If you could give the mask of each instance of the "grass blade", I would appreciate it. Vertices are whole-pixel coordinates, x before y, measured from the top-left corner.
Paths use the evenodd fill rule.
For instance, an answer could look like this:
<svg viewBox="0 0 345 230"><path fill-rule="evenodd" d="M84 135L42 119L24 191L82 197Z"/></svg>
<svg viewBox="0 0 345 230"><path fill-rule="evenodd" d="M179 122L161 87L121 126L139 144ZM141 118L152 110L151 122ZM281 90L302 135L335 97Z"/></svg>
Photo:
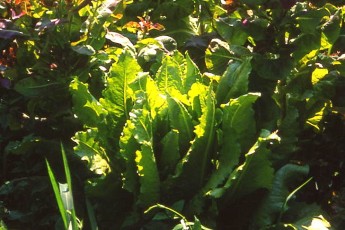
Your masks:
<svg viewBox="0 0 345 230"><path fill-rule="evenodd" d="M65 209L69 210L71 212L72 222L72 229L78 229L78 224L76 215L73 201L72 184L71 176L69 167L65 151L63 146L61 142L61 150L64 168L67 184L67 188L66 188L64 193L66 200L65 198L66 204ZM62 191L60 190L61 195L62 195Z"/></svg>
<svg viewBox="0 0 345 230"><path fill-rule="evenodd" d="M68 229L68 226L67 213L64 207L63 201L58 187L58 184L53 172L47 159L46 158L46 163L49 177L53 188L54 193L58 206L65 229Z"/></svg>

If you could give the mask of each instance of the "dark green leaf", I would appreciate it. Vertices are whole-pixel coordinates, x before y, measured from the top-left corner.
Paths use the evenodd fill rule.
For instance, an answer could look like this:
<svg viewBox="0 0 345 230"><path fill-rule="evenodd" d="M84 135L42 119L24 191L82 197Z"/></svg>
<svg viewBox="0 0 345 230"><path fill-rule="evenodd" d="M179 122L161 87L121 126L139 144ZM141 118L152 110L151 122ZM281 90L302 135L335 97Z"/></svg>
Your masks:
<svg viewBox="0 0 345 230"><path fill-rule="evenodd" d="M309 59L314 58L314 56L318 53L315 53L319 50L321 43L321 35L320 33L317 33L313 34L302 34L297 37L293 42L296 48L292 55L293 58L297 61L304 61L299 59L302 59L305 55Z"/></svg>
<svg viewBox="0 0 345 230"><path fill-rule="evenodd" d="M326 40L329 45L332 46L338 38L340 34L343 21L343 14L341 9L338 9L334 14L330 15L330 16L329 20L325 23L324 23L322 27L323 35L325 35Z"/></svg>
<svg viewBox="0 0 345 230"><path fill-rule="evenodd" d="M243 25L241 19L236 18L232 18L228 17L230 18L219 18L215 21L215 25L218 32L222 38L226 40L229 44L234 45L242 45L247 41L248 35L245 31L243 27Z"/></svg>
<svg viewBox="0 0 345 230"><path fill-rule="evenodd" d="M188 194L192 194L200 189L204 183L206 178L205 177L210 166L210 162L212 151L214 147L215 143L216 123L216 117L215 101L213 97L209 91L205 96L206 104L202 108L202 114L199 120L199 124L195 126L194 132L196 136L192 143L191 147L186 155L180 162L178 166L181 170L178 174L177 176L179 176L178 181L181 181L177 186L182 189Z"/></svg>
<svg viewBox="0 0 345 230"><path fill-rule="evenodd" d="M254 222L251 224L253 229L257 229L274 224L281 212L284 212L283 207L286 200L289 195L303 180L307 175L309 171L309 166L301 166L297 165L287 164L280 169L276 174L273 182L272 189L263 201L261 207L257 211L254 218Z"/></svg>
<svg viewBox="0 0 345 230"><path fill-rule="evenodd" d="M177 130L181 138L179 140L179 150L180 148L182 154L185 154L188 149L190 145L190 143L194 136L193 131L193 127L192 118L185 107L178 99L172 98L168 98L168 105L169 119L171 126L171 128Z"/></svg>
<svg viewBox="0 0 345 230"><path fill-rule="evenodd" d="M223 110L222 127L222 138L220 141L221 146L219 154L218 165L217 169L211 176L203 190L205 193L212 189L214 189L218 186L223 183L233 170L235 166L239 163L240 155L243 151L247 151L250 146L255 140L254 138L256 133L254 116L254 112L252 107L254 103L260 95L258 94L247 94L235 99L231 99L229 103L222 105Z"/></svg>
<svg viewBox="0 0 345 230"><path fill-rule="evenodd" d="M248 89L248 78L251 71L251 57L247 57L242 62L236 61L232 62L228 67L226 71L221 78L216 92L216 98L218 104L225 103L232 98L238 97L242 95L247 93Z"/></svg>
<svg viewBox="0 0 345 230"><path fill-rule="evenodd" d="M160 158L160 163L161 167L163 170L167 170L171 173L173 172L172 170L174 169L180 158L179 143L180 136L181 136L177 130L171 130L170 132L165 135L161 142L162 144L162 152Z"/></svg>
<svg viewBox="0 0 345 230"><path fill-rule="evenodd" d="M278 58L268 58L261 56L254 58L253 67L256 71L259 76L265 79L274 80L282 80L286 79L289 75L293 67L292 60L289 56L281 56Z"/></svg>
<svg viewBox="0 0 345 230"><path fill-rule="evenodd" d="M210 43L208 48L206 51L206 66L208 70L215 74L219 75L223 74L227 67L230 61L233 57L232 53L231 55L229 44L219 39L212 39Z"/></svg>
<svg viewBox="0 0 345 230"><path fill-rule="evenodd" d="M28 77L19 81L15 84L14 89L21 94L27 97L36 97L45 95L45 96L49 95L62 93L67 87L64 85L58 82L53 82L46 79L40 78Z"/></svg>
<svg viewBox="0 0 345 230"><path fill-rule="evenodd" d="M248 5L253 6L261 5L267 1L268 0L240 0L241 2Z"/></svg>
<svg viewBox="0 0 345 230"><path fill-rule="evenodd" d="M321 21L323 17L327 16L329 14L326 9L322 8L320 9L318 9L306 11L302 12L300 16L296 17L296 19L299 25L300 30L304 33L307 34L314 34L320 24Z"/></svg>
<svg viewBox="0 0 345 230"><path fill-rule="evenodd" d="M279 139L275 133L271 134L267 133L267 131L263 131L263 132L257 141L245 156L245 162L230 174L227 181L223 187L212 190L209 193L212 197L221 198L222 202L229 202L234 201L257 190L257 189L262 188L271 189L273 179L274 175L274 171L269 160L270 151L267 147L267 143Z"/></svg>

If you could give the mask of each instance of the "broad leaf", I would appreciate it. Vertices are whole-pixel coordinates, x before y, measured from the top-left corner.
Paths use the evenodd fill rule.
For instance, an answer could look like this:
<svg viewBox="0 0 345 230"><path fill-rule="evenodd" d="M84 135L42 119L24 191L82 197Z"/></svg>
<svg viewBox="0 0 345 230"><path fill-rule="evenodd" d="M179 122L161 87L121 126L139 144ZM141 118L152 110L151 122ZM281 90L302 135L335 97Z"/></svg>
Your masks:
<svg viewBox="0 0 345 230"><path fill-rule="evenodd" d="M219 75L223 74L227 67L233 55L231 55L229 44L219 39L212 39L205 53L206 58L205 59L207 70L215 74Z"/></svg>
<svg viewBox="0 0 345 230"><path fill-rule="evenodd" d="M65 92L68 87L67 87L63 84L59 82L54 82L44 78L40 77L34 78L36 77L27 77L17 82L14 87L15 91L27 97L38 97L43 95L47 96L48 95L54 95L62 93L67 93Z"/></svg>
<svg viewBox="0 0 345 230"><path fill-rule="evenodd" d="M270 80L284 80L289 76L293 66L292 64L293 64L291 57L287 55L279 55L279 57L270 57L270 58L262 56L256 56L253 60L253 68L261 78L267 79Z"/></svg>
<svg viewBox="0 0 345 230"><path fill-rule="evenodd" d="M206 104L202 108L202 114L199 120L199 124L195 126L194 132L196 136L195 137L189 150L186 156L179 162L177 174L176 176L179 176L178 181L179 181L177 186L188 194L192 194L200 189L205 182L206 177L210 164L211 157L212 151L215 145L216 120L216 116L215 101L213 95L211 95L211 92L207 92L205 100Z"/></svg>
<svg viewBox="0 0 345 230"><path fill-rule="evenodd" d="M258 229L274 224L280 215L284 212L283 207L290 193L302 183L304 178L306 177L309 171L309 167L290 164L288 164L279 169L274 178L272 189L263 201L261 207L257 211L251 225L252 229Z"/></svg>
<svg viewBox="0 0 345 230"><path fill-rule="evenodd" d="M296 50L292 53L292 56L296 61L301 62L305 62L315 57L316 54L320 47L321 41L321 35L320 33L317 33L313 34L300 34L292 43L296 46ZM306 59L308 60L303 60Z"/></svg>
<svg viewBox="0 0 345 230"><path fill-rule="evenodd" d="M242 22L240 18L237 18L230 17L226 18L219 18L215 20L215 24L217 31L223 39L225 39L229 44L236 45L243 45L247 41L248 35L242 27Z"/></svg>
<svg viewBox="0 0 345 230"><path fill-rule="evenodd" d="M86 161L89 169L97 174L102 175L106 175L111 172L111 170L108 157L107 157L105 149L101 147L95 139L97 138L97 129L88 129L87 131L83 131L77 132L73 138L73 141L78 144L74 148L74 152L82 159L80 160Z"/></svg>
<svg viewBox="0 0 345 230"><path fill-rule="evenodd" d="M179 139L182 138L178 131L176 130L171 130L170 132L165 135L161 142L162 144L162 150L160 158L160 165L163 170L164 171L168 171L166 172L172 173L171 169L172 170L174 169L180 158L179 143Z"/></svg>
<svg viewBox="0 0 345 230"><path fill-rule="evenodd" d="M186 77L184 81L184 93L187 93L190 89L192 85L196 82L202 81L201 80L201 74L199 69L195 63L193 62L188 53L186 55Z"/></svg>
<svg viewBox="0 0 345 230"><path fill-rule="evenodd" d="M242 95L247 93L248 89L248 78L251 71L251 57L246 57L243 62L235 61L230 64L225 72L221 78L216 92L216 98L218 104L225 103L232 98L238 97Z"/></svg>
<svg viewBox="0 0 345 230"><path fill-rule="evenodd" d="M192 108L193 116L194 117L196 116L198 119L202 114L202 107L203 109L206 105L204 98L205 98L205 93L207 93L209 89L208 88L207 86L199 82L197 82L193 84L188 92L188 98Z"/></svg>
<svg viewBox="0 0 345 230"><path fill-rule="evenodd" d="M211 176L203 190L205 194L208 191L215 188L223 183L228 176L232 173L234 168L239 162L241 153L248 150L248 149L255 139L254 138L256 133L254 116L254 112L252 108L253 104L261 94L247 94L236 99L232 99L229 103L222 105L223 110L222 125L222 138L220 142L221 148L220 147L219 158L217 164L218 166Z"/></svg>
<svg viewBox="0 0 345 230"><path fill-rule="evenodd" d="M140 150L136 151L136 158L135 160L137 164L139 179L141 185L140 188L139 200L138 201L140 205L144 207L148 207L158 202L160 197L160 184L158 171L152 147L146 145L142 145Z"/></svg>
<svg viewBox="0 0 345 230"><path fill-rule="evenodd" d="M79 54L90 56L94 55L96 52L92 46L88 45L78 45L76 46L72 46L71 49Z"/></svg>
<svg viewBox="0 0 345 230"><path fill-rule="evenodd" d="M172 98L169 97L167 101L168 101L168 105L169 119L171 126L171 128L177 130L181 138L179 140L179 150L180 148L182 154L186 153L190 145L191 140L194 138L193 129L192 117L191 116L188 112L186 108L178 99Z"/></svg>
<svg viewBox="0 0 345 230"><path fill-rule="evenodd" d="M155 81L149 76L145 74L146 75L143 74L134 81L130 86L133 90L137 92L142 91L146 93L147 103L148 108L150 111L152 118L154 119L167 108L167 102L166 98L167 96L161 92L159 90Z"/></svg>
<svg viewBox="0 0 345 230"><path fill-rule="evenodd" d="M141 69L132 55L127 51L126 51L120 55L118 62L113 64L109 72L107 82L107 86L103 93L104 99L100 100L102 104L112 112L116 117L120 117L124 116L128 117L129 109L130 111L131 106L130 102L133 95L133 91L129 88L129 84L134 81L138 73Z"/></svg>
<svg viewBox="0 0 345 230"><path fill-rule="evenodd" d="M12 39L20 37L24 37L25 36L22 32L14 30L2 29L0 29L0 38L5 39Z"/></svg>
<svg viewBox="0 0 345 230"><path fill-rule="evenodd" d="M281 166L281 164L285 163L288 158L298 149L297 144L298 139L298 135L301 130L299 118L300 116L298 109L291 102L286 104L286 112L285 116L281 118L280 126L279 124L278 129L278 133L281 139L280 144L274 144L271 149L272 149L272 161L275 166Z"/></svg>
<svg viewBox="0 0 345 230"><path fill-rule="evenodd" d="M165 56L163 60L162 64L158 71L156 75L156 82L159 89L162 93L170 93L175 90L179 91L184 89L183 88L180 66L179 65L173 58L169 56Z"/></svg>
<svg viewBox="0 0 345 230"><path fill-rule="evenodd" d="M312 10L306 11L304 11L300 16L296 17L296 20L298 24L301 31L306 34L314 34L321 21L323 17L327 16L328 14L327 10L323 8L319 9Z"/></svg>
<svg viewBox="0 0 345 230"><path fill-rule="evenodd" d="M260 5L266 2L268 0L240 0L242 3L247 4L251 6L255 6Z"/></svg>
<svg viewBox="0 0 345 230"><path fill-rule="evenodd" d="M131 41L128 38L121 34L116 32L111 32L109 30L105 36L105 38L116 44L118 44L124 47L128 47L134 54L135 52L135 48Z"/></svg>
<svg viewBox="0 0 345 230"><path fill-rule="evenodd" d="M325 41L329 46L330 49L334 43L338 38L341 32L341 29L343 21L343 16L342 9L338 9L334 14L330 15L329 19L322 27L323 34L322 32L322 34Z"/></svg>
<svg viewBox="0 0 345 230"><path fill-rule="evenodd" d="M105 90L104 89L102 93L104 97L100 99L100 102L107 111L108 109L107 124L104 128L108 130L113 137L118 136L120 134L122 127L127 119L129 118L129 113L132 107L132 102L134 95L133 90L129 87L130 83L134 81L141 69L134 57L130 53L129 51L124 51L120 56L118 62L113 64L108 74L107 82Z"/></svg>
<svg viewBox="0 0 345 230"><path fill-rule="evenodd" d="M238 199L255 191L260 188L264 188L269 189L271 188L274 175L274 171L269 160L270 151L267 147L267 143L276 140L280 138L275 134L268 134L267 131L263 131L263 132L257 141L245 156L245 162L232 172L228 178L228 179L223 187L212 190L208 193L211 197L220 198L222 202L232 202Z"/></svg>
<svg viewBox="0 0 345 230"><path fill-rule="evenodd" d="M133 194L137 194L138 192L139 181L137 173L137 168L135 160L136 156L136 152L140 147L135 138L134 139L133 131L135 127L132 121L128 120L127 120L126 124L123 129L120 139L119 143L120 149L120 156L124 159L125 165L125 169L122 175L123 184L123 188L133 193Z"/></svg>
<svg viewBox="0 0 345 230"><path fill-rule="evenodd" d="M153 150L153 140L152 119L148 110L145 109L146 99L143 92L138 95L137 102L134 107L134 108L130 114L130 119L134 126L132 132L134 137L140 146L140 149L135 152L136 157L135 160L137 167L137 171L139 176L140 188L139 200L138 201L143 207L147 207L159 201L160 189L160 183L157 165Z"/></svg>
<svg viewBox="0 0 345 230"><path fill-rule="evenodd" d="M85 124L89 126L95 126L105 118L103 116L107 114L107 111L104 110L102 106L91 94L88 89L88 84L80 82L76 77L70 84L70 91L72 95L73 103L74 107L74 111L77 117Z"/></svg>

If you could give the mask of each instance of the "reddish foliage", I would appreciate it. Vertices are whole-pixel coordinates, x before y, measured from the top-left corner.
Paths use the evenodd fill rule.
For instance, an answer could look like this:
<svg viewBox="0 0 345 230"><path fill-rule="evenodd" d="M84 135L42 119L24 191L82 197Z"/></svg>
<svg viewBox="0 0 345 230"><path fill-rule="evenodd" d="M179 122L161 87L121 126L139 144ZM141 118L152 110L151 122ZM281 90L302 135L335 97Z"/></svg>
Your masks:
<svg viewBox="0 0 345 230"><path fill-rule="evenodd" d="M1 51L0 60L0 65L8 67L12 67L15 63L16 57L17 44L13 42L5 49Z"/></svg>
<svg viewBox="0 0 345 230"><path fill-rule="evenodd" d="M131 21L127 23L124 27L124 28L131 29L136 31L139 30L145 33L149 32L151 30L159 30L161 31L165 29L164 26L158 23L154 23L151 21L149 16L146 16L145 18L138 16L138 20L139 18L140 22Z"/></svg>

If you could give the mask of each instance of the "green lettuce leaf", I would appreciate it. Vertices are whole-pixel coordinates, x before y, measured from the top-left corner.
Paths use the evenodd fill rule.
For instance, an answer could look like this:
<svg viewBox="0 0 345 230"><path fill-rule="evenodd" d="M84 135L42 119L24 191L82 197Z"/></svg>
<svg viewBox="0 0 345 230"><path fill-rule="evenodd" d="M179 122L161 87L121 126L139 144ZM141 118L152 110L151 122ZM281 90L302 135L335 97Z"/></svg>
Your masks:
<svg viewBox="0 0 345 230"><path fill-rule="evenodd" d="M214 198L221 198L221 201L226 203L233 201L251 193L260 188L271 189L272 184L274 175L274 171L272 167L269 158L270 151L267 147L267 143L272 141L279 140L279 138L275 133L269 134L269 132L264 130L261 135L256 142L245 156L245 162L234 170L230 175L227 180L223 187L217 188L212 190L207 193Z"/></svg>
<svg viewBox="0 0 345 230"><path fill-rule="evenodd" d="M215 146L216 120L215 100L213 96L210 91L207 91L203 98L200 100L205 100L205 104L202 108L202 114L199 120L199 124L196 125L194 130L195 136L191 146L186 155L179 163L177 169L177 175L179 178L177 185L180 189L186 192L186 194L192 194L200 189L205 182L208 169L210 168L212 151Z"/></svg>
<svg viewBox="0 0 345 230"><path fill-rule="evenodd" d="M248 92L248 78L251 71L251 57L246 57L242 62L238 61L235 61L230 64L225 72L221 78L216 92L216 98L218 104L225 103L232 98L238 97Z"/></svg>
<svg viewBox="0 0 345 230"><path fill-rule="evenodd" d="M104 115L108 113L103 107L93 96L88 89L88 84L80 82L76 77L70 84L70 91L72 94L72 98L74 107L73 108L75 113L80 120L87 126L94 127L104 119Z"/></svg>
<svg viewBox="0 0 345 230"><path fill-rule="evenodd" d="M241 152L246 151L255 140L256 128L255 129L254 111L252 107L254 103L261 94L247 94L235 99L231 99L229 103L222 105L223 111L222 124L221 128L222 132L222 136L218 162L216 170L211 176L203 190L207 192L212 189L214 189L218 186L223 183L233 170L235 166L239 163Z"/></svg>
<svg viewBox="0 0 345 230"><path fill-rule="evenodd" d="M136 128L132 121L127 120L122 132L119 142L120 152L120 156L124 159L125 165L125 169L122 175L123 188L134 194L138 193L139 182L137 172L137 167L135 161L136 156L136 152L140 147L133 135L133 130Z"/></svg>
<svg viewBox="0 0 345 230"><path fill-rule="evenodd" d="M156 161L153 149L153 133L152 118L150 115L149 110L145 109L146 100L144 92L141 92L137 97L136 103L130 115L130 119L134 125L132 133L138 144L140 144L140 149L135 152L135 162L136 162L140 185L140 193L138 199L139 204L144 207L148 207L159 201L160 191L160 180Z"/></svg>
<svg viewBox="0 0 345 230"><path fill-rule="evenodd" d="M118 62L113 64L108 74L106 89L102 93L104 98L100 98L100 103L107 109L112 116L112 122L116 124L129 116L129 112L132 106L132 99L134 95L133 90L129 86L130 83L134 81L141 69L135 58L131 55L129 51L124 51L120 56Z"/></svg>
<svg viewBox="0 0 345 230"><path fill-rule="evenodd" d="M179 150L180 148L182 154L185 154L190 146L190 141L194 138L192 118L190 114L189 114L185 106L177 99L168 97L168 107L169 119L172 130L173 129L177 130L181 138L179 140Z"/></svg>
<svg viewBox="0 0 345 230"><path fill-rule="evenodd" d="M180 67L178 63L174 58L169 56L165 56L162 62L162 64L158 71L156 75L156 82L159 89L162 93L170 93L175 91L179 91L183 90L183 86L182 82L181 71Z"/></svg>
<svg viewBox="0 0 345 230"><path fill-rule="evenodd" d="M97 137L98 132L96 128L92 129L88 129L87 131L83 131L77 132L73 138L73 141L78 144L74 148L74 152L82 159L80 160L86 161L89 169L97 174L102 175L108 175L111 171L110 162L107 156L105 149L101 147L99 143L95 140Z"/></svg>
<svg viewBox="0 0 345 230"><path fill-rule="evenodd" d="M111 67L107 77L106 88L102 91L103 97L99 100L101 104L108 112L106 119L99 128L102 137L108 137L103 139L107 146L113 150L116 148L124 125L127 119L129 119L129 113L133 106L134 94L133 90L129 85L134 82L141 70L141 69L136 60L129 51L124 50L119 57L118 62L114 63Z"/></svg>
<svg viewBox="0 0 345 230"><path fill-rule="evenodd" d="M161 141L162 146L162 150L160 158L160 167L162 168L163 172L166 171L169 173L173 173L172 169L175 169L176 165L180 159L179 143L180 135L178 131L173 129L165 135Z"/></svg>
<svg viewBox="0 0 345 230"><path fill-rule="evenodd" d="M187 93L190 89L192 85L196 82L200 82L201 80L201 74L199 69L195 63L193 62L188 53L186 55L186 77L184 81L184 93Z"/></svg>

